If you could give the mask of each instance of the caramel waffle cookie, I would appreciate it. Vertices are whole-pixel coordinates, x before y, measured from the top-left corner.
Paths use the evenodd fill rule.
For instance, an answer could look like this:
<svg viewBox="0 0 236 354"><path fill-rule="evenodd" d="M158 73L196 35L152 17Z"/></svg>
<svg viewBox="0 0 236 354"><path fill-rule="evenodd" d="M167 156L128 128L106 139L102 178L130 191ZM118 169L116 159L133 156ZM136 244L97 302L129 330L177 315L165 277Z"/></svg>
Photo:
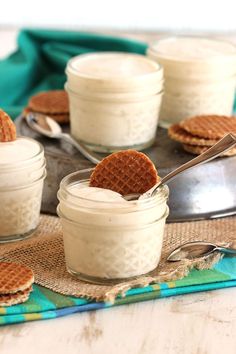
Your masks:
<svg viewBox="0 0 236 354"><path fill-rule="evenodd" d="M197 116L190 118L184 120L180 122L180 126L185 130L191 134L198 137L208 139L221 139L224 135L228 133L232 133L236 134L236 117L231 117L216 115L205 115Z"/></svg>
<svg viewBox="0 0 236 354"><path fill-rule="evenodd" d="M90 186L103 188L112 190L121 194L122 195L126 195L134 193L144 193L156 184L160 180L155 167L151 160L143 153L133 150L124 150L112 154L102 160L95 168L90 178Z"/></svg>
<svg viewBox="0 0 236 354"><path fill-rule="evenodd" d="M188 144L198 146L211 146L215 144L218 140L210 139L206 139L195 136L190 133L182 128L179 124L173 124L175 125L171 125L168 130L168 134L171 139L184 144Z"/></svg>
<svg viewBox="0 0 236 354"><path fill-rule="evenodd" d="M7 113L0 109L0 142L8 142L16 140L16 129L15 125Z"/></svg>
<svg viewBox="0 0 236 354"><path fill-rule="evenodd" d="M15 293L5 294L1 294L0 297L0 306L4 307L6 306L10 306L22 303L27 301L30 295L31 290L32 292L32 287L29 287L29 288L22 291L19 291Z"/></svg>
<svg viewBox="0 0 236 354"><path fill-rule="evenodd" d="M187 144L183 144L183 149L187 152L191 153L195 155L199 155L206 151L211 147L207 146L199 146ZM229 150L220 155L221 156L232 156L236 155L236 148L233 148Z"/></svg>
<svg viewBox="0 0 236 354"><path fill-rule="evenodd" d="M28 267L24 265L16 263L10 262L0 262L0 296L4 294L11 294L16 293L20 291L24 291L26 289L30 288L34 281L34 275L32 270Z"/></svg>
<svg viewBox="0 0 236 354"><path fill-rule="evenodd" d="M50 90L52 91L42 92L37 94L31 97L28 104L28 108L34 112L38 112L50 115L52 114L59 115L69 114L69 102L67 93L63 90Z"/></svg>

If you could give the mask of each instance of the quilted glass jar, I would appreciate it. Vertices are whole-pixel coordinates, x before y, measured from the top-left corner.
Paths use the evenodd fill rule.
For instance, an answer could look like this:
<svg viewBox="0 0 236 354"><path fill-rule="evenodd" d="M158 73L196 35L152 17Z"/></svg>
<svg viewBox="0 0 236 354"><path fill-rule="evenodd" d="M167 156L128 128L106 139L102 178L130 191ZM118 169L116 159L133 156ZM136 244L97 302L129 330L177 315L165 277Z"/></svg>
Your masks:
<svg viewBox="0 0 236 354"><path fill-rule="evenodd" d="M167 204L168 192L167 186L162 186L154 197L143 200L133 201L126 201L117 193L102 189L88 187L88 179L92 170L85 170L68 175L62 180L58 194L59 203L57 211L62 223L65 255L67 269L72 274L80 278L91 282L100 283L112 282L145 274L155 269L159 262L161 254L165 222L168 215L168 208ZM107 192L117 194L108 197Z"/></svg>
<svg viewBox="0 0 236 354"><path fill-rule="evenodd" d="M69 96L71 129L71 133L77 140L82 142L88 146L92 150L104 152L110 152L123 149L132 148L141 150L151 145L154 141L162 98L163 82L163 71L160 65L142 55L123 53L98 53L82 55L73 58L68 62L66 70L67 76L67 81L65 88Z"/></svg>
<svg viewBox="0 0 236 354"><path fill-rule="evenodd" d="M233 44L219 40L194 37L183 37L171 37L160 40L149 47L147 53L148 57L155 60L163 66L164 70L165 83L163 99L160 115L161 126L168 126L190 116L214 114L215 115L231 115L233 108L236 79L236 48Z"/></svg>
<svg viewBox="0 0 236 354"><path fill-rule="evenodd" d="M43 147L36 141L32 139L24 137L18 137L15 141L0 143L0 242L8 242L23 239L31 235L36 228L39 222L43 183L46 173Z"/></svg>

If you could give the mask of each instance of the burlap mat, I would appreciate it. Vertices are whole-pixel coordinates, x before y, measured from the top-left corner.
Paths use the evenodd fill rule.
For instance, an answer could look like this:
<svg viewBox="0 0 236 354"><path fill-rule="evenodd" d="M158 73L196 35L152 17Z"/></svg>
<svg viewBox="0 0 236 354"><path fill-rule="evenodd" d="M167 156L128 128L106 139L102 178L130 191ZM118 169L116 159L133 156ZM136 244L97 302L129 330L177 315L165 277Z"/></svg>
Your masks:
<svg viewBox="0 0 236 354"><path fill-rule="evenodd" d="M62 294L88 298L98 301L113 301L118 294L124 295L128 289L139 286L146 286L151 283L156 282L163 282L176 280L182 278L188 274L189 270L193 267L200 269L210 268L213 264L219 260L221 256L217 252L206 260L202 259L197 261L183 261L175 263L167 262L166 257L172 250L182 243L193 240L201 240L210 241L222 244L233 244L236 238L236 217L231 217L219 219L202 221L170 224L166 225L166 229L162 257L161 261L157 269L148 276L143 276L128 282L124 282L116 285L96 285L83 282L71 276L67 271L65 265L63 247L62 232L59 219L57 217L42 215L40 225L33 238L23 241L4 245L0 245L0 260L21 262L32 268L35 274L35 282L52 290Z"/></svg>

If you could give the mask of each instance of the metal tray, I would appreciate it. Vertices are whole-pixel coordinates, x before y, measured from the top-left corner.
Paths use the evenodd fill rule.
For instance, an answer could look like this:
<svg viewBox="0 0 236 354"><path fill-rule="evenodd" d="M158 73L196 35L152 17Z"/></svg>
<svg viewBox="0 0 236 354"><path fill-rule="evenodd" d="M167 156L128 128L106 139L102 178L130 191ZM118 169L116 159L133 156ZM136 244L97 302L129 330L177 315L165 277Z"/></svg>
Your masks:
<svg viewBox="0 0 236 354"><path fill-rule="evenodd" d="M236 214L236 184L235 180L236 172L236 157L228 157L226 158L218 158L206 164L198 166L191 170L185 172L168 183L170 191L169 205L170 211L168 222L207 219ZM44 146L47 163L47 177L45 181L42 204L42 212L56 214L56 207L58 203L57 197L57 193L61 179L68 174L77 170L93 167L93 165L80 154L77 150L67 143L43 137L32 131L27 125L23 117L19 116L15 121L17 128L18 134L34 138L41 142ZM193 158L193 155L184 152L181 145L169 139L166 130L159 127L157 131L156 139L154 145L150 148L144 151L156 165L159 175L163 176L180 165ZM62 129L68 131L70 127L66 126Z"/></svg>

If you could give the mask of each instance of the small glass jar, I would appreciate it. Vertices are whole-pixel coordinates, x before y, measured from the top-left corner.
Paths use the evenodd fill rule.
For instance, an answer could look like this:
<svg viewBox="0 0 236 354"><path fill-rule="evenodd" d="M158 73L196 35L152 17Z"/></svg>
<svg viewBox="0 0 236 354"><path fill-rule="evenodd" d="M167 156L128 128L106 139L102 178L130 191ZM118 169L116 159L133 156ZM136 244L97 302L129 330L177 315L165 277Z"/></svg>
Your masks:
<svg viewBox="0 0 236 354"><path fill-rule="evenodd" d="M30 236L36 228L39 222L40 211L42 195L43 184L46 174L44 151L42 145L32 139L24 137L18 137L15 141L0 143L0 232L0 243L9 242L23 239Z"/></svg>
<svg viewBox="0 0 236 354"><path fill-rule="evenodd" d="M126 201L122 199L118 201L102 201L91 196L83 197L79 196L78 189L88 185L88 179L92 170L85 170L70 174L62 180L58 194L59 203L57 211L62 223L66 264L68 271L79 278L90 282L103 283L115 282L148 273L156 268L159 262L161 254L165 222L168 215L168 208L167 204L168 192L167 186L162 186L154 197L145 200L131 201Z"/></svg>
<svg viewBox="0 0 236 354"><path fill-rule="evenodd" d="M78 140L84 143L92 150L103 152L110 152L123 149L132 148L141 150L151 145L154 141L162 98L163 82L163 71L160 65L142 55L122 53L98 53L82 55L73 58L68 62L66 70L67 76L67 81L65 88L69 96L71 128L71 134Z"/></svg>
<svg viewBox="0 0 236 354"><path fill-rule="evenodd" d="M194 37L183 37L171 37L160 40L149 47L147 53L148 57L155 60L163 66L164 70L165 85L162 105L160 113L160 125L168 127L170 124L177 123L183 119L191 116L212 114L217 115L231 115L233 108L236 79L236 48L233 44L218 40Z"/></svg>

